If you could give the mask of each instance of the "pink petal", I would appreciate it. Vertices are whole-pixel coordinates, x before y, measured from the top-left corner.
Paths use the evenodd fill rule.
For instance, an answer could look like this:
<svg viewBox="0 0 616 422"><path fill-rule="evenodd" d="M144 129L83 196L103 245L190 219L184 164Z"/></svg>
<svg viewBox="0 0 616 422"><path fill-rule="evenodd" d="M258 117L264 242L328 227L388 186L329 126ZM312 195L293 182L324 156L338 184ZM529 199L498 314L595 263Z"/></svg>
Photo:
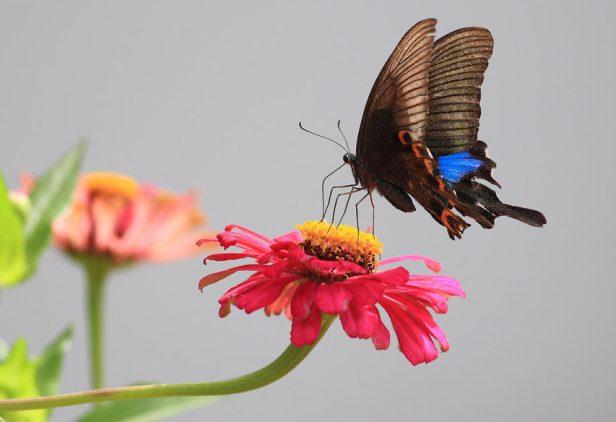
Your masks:
<svg viewBox="0 0 616 422"><path fill-rule="evenodd" d="M273 255L274 255L272 251L268 251L268 252L263 253L255 257L255 261L260 264L264 264L272 262Z"/></svg>
<svg viewBox="0 0 616 422"><path fill-rule="evenodd" d="M338 314L347 310L349 302L352 296L351 294L342 283L331 283L333 284L320 283L316 292L315 301L316 306L323 312L329 314Z"/></svg>
<svg viewBox="0 0 616 422"><path fill-rule="evenodd" d="M302 320L293 318L291 332L291 341L295 346L299 347L312 344L315 342L319 335L321 326L321 314L316 307L313 305L308 316Z"/></svg>
<svg viewBox="0 0 616 422"><path fill-rule="evenodd" d="M401 294L388 295L388 298L392 299L415 319L420 324L429 332L430 336L436 339L441 346L441 351L446 352L449 348L449 344L446 338L444 331L437 325L432 316L427 309L414 301L407 298Z"/></svg>
<svg viewBox="0 0 616 422"><path fill-rule="evenodd" d="M242 259L248 257L253 257L253 254L241 253L215 253L217 254L212 254L203 259L203 263L206 264L207 260L216 261L222 261L235 260Z"/></svg>
<svg viewBox="0 0 616 422"><path fill-rule="evenodd" d="M379 319L378 312L375 306L368 305L360 306L351 302L347 311L341 314L340 317L343 328L349 337L354 338L361 338L365 339L373 337L377 328Z"/></svg>
<svg viewBox="0 0 616 422"><path fill-rule="evenodd" d="M266 269L268 266L253 264L244 265L235 267L229 269L214 273L208 275L202 278L199 283L199 289L202 290L208 285L212 284L221 280L239 271L257 271Z"/></svg>
<svg viewBox="0 0 616 422"><path fill-rule="evenodd" d="M117 220L117 225L116 230L119 237L123 236L128 229L131 225L134 218L134 208L130 202L122 210L119 214Z"/></svg>
<svg viewBox="0 0 616 422"><path fill-rule="evenodd" d="M322 276L332 276L345 277L349 274L363 274L367 273L367 270L361 266L355 263L347 261L332 261L322 260L312 256L306 255L306 259L304 259L303 264L309 272L311 271Z"/></svg>
<svg viewBox="0 0 616 422"><path fill-rule="evenodd" d="M281 261L270 265L265 265L263 269L262 268L262 273L272 278L277 278L281 276L285 272L289 272L289 262Z"/></svg>
<svg viewBox="0 0 616 422"><path fill-rule="evenodd" d="M225 231L230 232L228 231L233 231L234 229L251 237L254 238L258 239L264 242L269 244L274 242L269 238L267 237L266 236L251 230L242 226L236 225L229 225L225 227Z"/></svg>
<svg viewBox="0 0 616 422"><path fill-rule="evenodd" d="M243 310L248 314L272 304L280 295L286 284L286 280L274 279L257 284L249 289L235 296L234 303L238 308Z"/></svg>
<svg viewBox="0 0 616 422"><path fill-rule="evenodd" d="M406 260L417 261L421 261L431 270L435 272L440 272L442 267L440 263L433 259L420 255L403 255L399 256L388 258L381 261L376 265L381 266L385 265Z"/></svg>
<svg viewBox="0 0 616 422"><path fill-rule="evenodd" d="M162 243L158 242L151 247L147 255L147 258L156 262L165 262L183 259L200 252L199 250L216 248L217 246L210 244L199 247L195 245L195 240L203 234L199 233L196 233L189 231L182 233L178 233L174 238Z"/></svg>
<svg viewBox="0 0 616 422"><path fill-rule="evenodd" d="M94 241L97 250L101 252L108 252L116 239L116 230L118 222L118 218L125 204L124 199L119 197L95 197L91 205L92 220L95 222L94 227Z"/></svg>
<svg viewBox="0 0 616 422"><path fill-rule="evenodd" d="M385 295L380 303L388 314L390 318L399 343L399 347L401 351L410 362L414 365L431 362L438 356L438 352L426 328L415 319L402 307L394 301L389 300Z"/></svg>
<svg viewBox="0 0 616 422"><path fill-rule="evenodd" d="M448 308L447 302L448 296L438 292L419 288L405 286L405 287L394 289L390 289L386 290L386 294L398 292L410 297L425 306L432 308L435 312L443 314L447 312Z"/></svg>
<svg viewBox="0 0 616 422"><path fill-rule="evenodd" d="M55 243L60 246L69 250L74 249L80 251L84 251L88 248L91 237L92 227L92 222L87 210L83 207L79 206L74 206L68 211L54 220L52 227Z"/></svg>
<svg viewBox="0 0 616 422"><path fill-rule="evenodd" d="M219 317L222 318L226 317L231 311L231 302L229 301L227 301L222 304L221 305L219 309Z"/></svg>
<svg viewBox="0 0 616 422"><path fill-rule="evenodd" d="M265 236L243 227L235 225L230 225L225 228L225 231L218 234L217 238L221 246L222 246L226 249L231 246L235 246L246 249L247 251L264 253L274 241Z"/></svg>
<svg viewBox="0 0 616 422"><path fill-rule="evenodd" d="M234 246L243 249L248 252L255 253L263 253L269 250L269 244L264 242L259 239L239 233L227 232L222 232L217 235L218 243L225 249Z"/></svg>
<svg viewBox="0 0 616 422"><path fill-rule="evenodd" d="M274 238L275 243L276 242L289 242L298 244L302 241L301 234L297 231L292 231L281 236Z"/></svg>
<svg viewBox="0 0 616 422"><path fill-rule="evenodd" d="M408 286L412 286L423 289L428 289L440 292L449 296L455 296L465 298L466 294L462 288L461 284L454 278L443 276L425 276L411 275L406 285Z"/></svg>
<svg viewBox="0 0 616 422"><path fill-rule="evenodd" d="M154 194L149 189L144 189L139 195L132 200L132 219L130 227L127 228L122 238L118 240L114 246L114 254L127 257L141 257L145 255L155 240L156 228L161 222L160 216L157 212L156 202L153 197Z"/></svg>
<svg viewBox="0 0 616 422"><path fill-rule="evenodd" d="M441 351L445 352L449 350L449 344L446 338L444 331L437 325L429 311L422 307L416 304L411 304L407 309L415 318L420 323L429 331L430 335L434 338L439 342Z"/></svg>
<svg viewBox="0 0 616 422"><path fill-rule="evenodd" d="M182 249L184 253L191 253L197 252L193 245L198 237L193 231L201 223L198 223L195 216L196 212L193 202L193 198L187 195L177 197L171 202L156 205L156 213L153 220L149 222L148 229L151 233L151 241L148 251L148 255L172 255L174 251L169 251L169 247L178 247ZM176 244L175 239L184 241Z"/></svg>
<svg viewBox="0 0 616 422"><path fill-rule="evenodd" d="M355 304L362 305L375 305L381 297L384 291L384 287L382 282L377 280L370 275L358 276L350 278L348 281L339 283L339 284L343 284L352 295L352 299Z"/></svg>
<svg viewBox="0 0 616 422"><path fill-rule="evenodd" d="M303 262L307 256L303 250L298 244L290 243L276 243L271 246L273 260L281 260L288 261L290 266L294 266L298 268L303 268Z"/></svg>
<svg viewBox="0 0 616 422"><path fill-rule="evenodd" d="M17 192L18 192L24 195L29 196L32 191L35 187L36 181L35 177L31 174L26 172L19 173L19 180L20 186Z"/></svg>
<svg viewBox="0 0 616 422"><path fill-rule="evenodd" d="M197 240L196 245L200 247L201 246L207 243L214 243L212 242L218 243L218 239L216 238L202 238Z"/></svg>
<svg viewBox="0 0 616 422"><path fill-rule="evenodd" d="M288 306L299 285L297 282L289 282L284 288L280 295L272 304L265 308L265 313L269 316L272 314L276 315L280 315Z"/></svg>
<svg viewBox="0 0 616 422"><path fill-rule="evenodd" d="M317 285L315 282L309 281L304 281L297 289L291 300L291 313L294 320L302 320L308 317L314 298Z"/></svg>
<svg viewBox="0 0 616 422"><path fill-rule="evenodd" d="M371 277L389 285L395 286L399 286L404 284L408 281L409 277L409 272L403 267L397 267L395 268L378 272L371 275Z"/></svg>
<svg viewBox="0 0 616 422"><path fill-rule="evenodd" d="M219 298L218 302L222 305L231 302L238 295L246 291L256 285L264 282L270 279L259 273L255 273L243 282L233 287L226 291L224 295Z"/></svg>
<svg viewBox="0 0 616 422"><path fill-rule="evenodd" d="M375 349L380 350L384 350L389 348L390 342L390 333L386 326L383 323L378 310L376 312L378 317L378 321L377 326L372 339Z"/></svg>
<svg viewBox="0 0 616 422"><path fill-rule="evenodd" d="M280 259L289 259L289 258L297 260L304 258L306 255L301 247L297 243L289 242L277 242L270 245L270 249L273 255Z"/></svg>

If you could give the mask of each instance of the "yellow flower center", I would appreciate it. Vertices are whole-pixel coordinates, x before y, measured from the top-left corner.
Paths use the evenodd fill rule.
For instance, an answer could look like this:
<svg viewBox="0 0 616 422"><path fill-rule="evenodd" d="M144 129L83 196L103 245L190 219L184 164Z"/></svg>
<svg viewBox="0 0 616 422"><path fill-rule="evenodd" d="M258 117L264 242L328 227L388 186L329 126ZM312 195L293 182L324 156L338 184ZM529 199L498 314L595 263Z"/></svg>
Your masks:
<svg viewBox="0 0 616 422"><path fill-rule="evenodd" d="M365 268L369 271L373 271L377 262L378 258L382 251L383 244L372 234L367 232L359 231L354 227L346 225L341 225L337 227L327 222L312 221L308 221L303 224L296 226L302 236L303 240L300 244L306 253L325 260L344 260L354 262Z"/></svg>
<svg viewBox="0 0 616 422"><path fill-rule="evenodd" d="M124 175L108 172L91 172L93 173L88 173L83 176L81 182L89 191L120 195L127 198L133 198L138 193L139 185L134 179Z"/></svg>

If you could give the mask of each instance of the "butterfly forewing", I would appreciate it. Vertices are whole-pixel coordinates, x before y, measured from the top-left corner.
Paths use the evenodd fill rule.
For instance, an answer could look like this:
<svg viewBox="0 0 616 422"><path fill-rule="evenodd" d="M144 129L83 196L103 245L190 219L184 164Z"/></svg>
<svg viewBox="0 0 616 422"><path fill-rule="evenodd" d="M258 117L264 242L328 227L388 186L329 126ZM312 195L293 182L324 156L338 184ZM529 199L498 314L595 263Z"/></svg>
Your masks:
<svg viewBox="0 0 616 422"><path fill-rule="evenodd" d="M448 189L438 174L438 166L429 150L423 143L428 123L429 99L429 83L428 78L433 51L436 20L427 19L413 26L402 38L381 71L370 94L364 113L358 139L357 155L359 164L357 174L363 186L370 190L375 188L400 210L409 212L415 209L410 194L441 224L446 225L451 237L459 237L467 224L450 210L455 203L455 194Z"/></svg>
<svg viewBox="0 0 616 422"><path fill-rule="evenodd" d="M363 115L358 138L357 155L361 157L365 153L368 140L367 132L375 132L369 127L371 118L377 110L387 110L392 113L395 126L410 132L413 139L422 139L427 125L428 101L428 75L434 40L436 19L426 19L413 26L402 38L383 67L369 95Z"/></svg>

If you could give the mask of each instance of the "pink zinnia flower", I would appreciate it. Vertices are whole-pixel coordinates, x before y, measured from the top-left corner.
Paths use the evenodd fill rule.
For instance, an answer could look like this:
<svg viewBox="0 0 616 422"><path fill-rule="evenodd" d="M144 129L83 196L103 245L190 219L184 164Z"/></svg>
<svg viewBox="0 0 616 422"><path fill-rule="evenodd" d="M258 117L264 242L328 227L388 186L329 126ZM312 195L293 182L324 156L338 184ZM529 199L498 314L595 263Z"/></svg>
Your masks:
<svg viewBox="0 0 616 422"><path fill-rule="evenodd" d="M412 364L427 363L439 356L434 340L438 342L443 353L449 348L444 332L435 322L429 310L439 313L447 313L447 301L450 296L466 297L459 282L450 277L435 275L414 275L403 267L383 269L386 265L407 260L423 261L431 271L438 272L442 266L434 260L419 255L407 255L378 260L383 245L371 234L359 231L349 226L331 227L329 223L312 221L298 226L298 230L273 239L236 225L229 226L214 239L203 239L200 243L216 241L226 249L232 246L238 248L240 252L216 253L208 256L204 261L224 261L248 258L254 262L204 276L199 283L200 290L239 271L247 271L252 273L247 280L230 289L219 299L220 307L219 316L224 317L229 313L232 305L249 313L263 308L267 314L280 314L283 310L292 321L291 340L296 347L311 344L319 337L322 314L339 315L343 329L352 338L372 339L375 349L388 349L390 342L390 332L381 319L379 307L387 313L397 336L400 350Z"/></svg>
<svg viewBox="0 0 616 422"><path fill-rule="evenodd" d="M204 217L196 207L193 195L177 196L150 185L139 184L131 178L123 175L111 173L89 173L81 176L69 209L55 220L52 227L55 244L69 253L109 256L114 262L122 262L142 260L165 261L181 258L196 252L194 242L206 233L203 229Z"/></svg>

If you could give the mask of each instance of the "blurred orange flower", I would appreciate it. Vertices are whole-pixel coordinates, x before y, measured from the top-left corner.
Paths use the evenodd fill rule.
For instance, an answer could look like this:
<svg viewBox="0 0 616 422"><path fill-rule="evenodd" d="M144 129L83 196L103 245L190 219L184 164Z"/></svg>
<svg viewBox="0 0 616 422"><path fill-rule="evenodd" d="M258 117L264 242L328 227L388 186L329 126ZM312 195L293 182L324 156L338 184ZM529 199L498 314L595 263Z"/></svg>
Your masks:
<svg viewBox="0 0 616 422"><path fill-rule="evenodd" d="M205 221L203 214L196 207L194 194L187 194L178 196L151 185L140 184L128 176L106 172L98 172L82 175L78 183L70 208L54 221L52 229L55 244L67 252L77 254L88 254L108 256L115 262L122 262L143 260L154 261L166 261L178 259L191 255L199 250L195 245L196 240L209 233L203 229Z"/></svg>

